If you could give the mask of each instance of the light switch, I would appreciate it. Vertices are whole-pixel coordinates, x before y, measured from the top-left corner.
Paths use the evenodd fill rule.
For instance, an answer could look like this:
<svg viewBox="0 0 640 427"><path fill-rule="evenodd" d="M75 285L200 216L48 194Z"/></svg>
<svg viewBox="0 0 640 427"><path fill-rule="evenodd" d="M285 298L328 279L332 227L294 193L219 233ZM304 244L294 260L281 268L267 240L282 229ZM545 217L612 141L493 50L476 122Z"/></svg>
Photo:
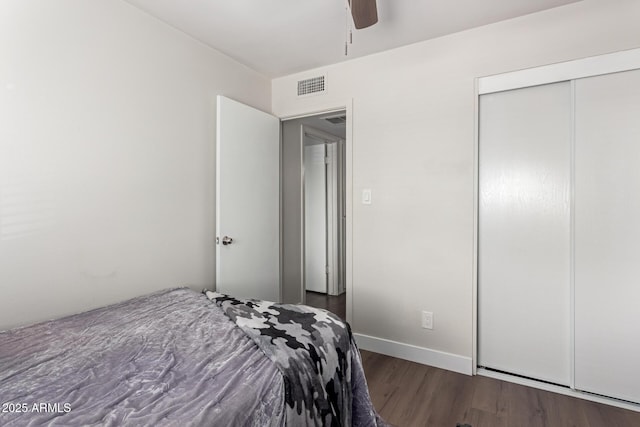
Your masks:
<svg viewBox="0 0 640 427"><path fill-rule="evenodd" d="M372 194L371 189L363 189L362 194L362 204L370 205L372 202Z"/></svg>

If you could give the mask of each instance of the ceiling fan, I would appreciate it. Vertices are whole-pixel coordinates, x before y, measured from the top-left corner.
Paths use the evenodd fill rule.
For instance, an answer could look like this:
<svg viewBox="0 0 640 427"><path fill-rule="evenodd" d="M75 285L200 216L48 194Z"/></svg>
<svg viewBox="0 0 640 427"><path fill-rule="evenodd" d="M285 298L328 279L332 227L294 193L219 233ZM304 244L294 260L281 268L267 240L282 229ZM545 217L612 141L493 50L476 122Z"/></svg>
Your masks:
<svg viewBox="0 0 640 427"><path fill-rule="evenodd" d="M378 22L377 7L376 0L349 0L349 4L355 28L360 29L366 28Z"/></svg>

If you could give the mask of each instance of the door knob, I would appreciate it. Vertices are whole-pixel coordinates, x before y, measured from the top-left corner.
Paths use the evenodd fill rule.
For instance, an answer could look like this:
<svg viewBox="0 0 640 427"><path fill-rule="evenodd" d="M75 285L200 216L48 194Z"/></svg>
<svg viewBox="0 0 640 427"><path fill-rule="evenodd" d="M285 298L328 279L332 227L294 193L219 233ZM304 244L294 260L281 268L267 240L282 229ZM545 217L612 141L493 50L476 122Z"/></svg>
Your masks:
<svg viewBox="0 0 640 427"><path fill-rule="evenodd" d="M227 236L224 236L222 240L222 244L226 246L227 245L229 245L233 243L233 239Z"/></svg>

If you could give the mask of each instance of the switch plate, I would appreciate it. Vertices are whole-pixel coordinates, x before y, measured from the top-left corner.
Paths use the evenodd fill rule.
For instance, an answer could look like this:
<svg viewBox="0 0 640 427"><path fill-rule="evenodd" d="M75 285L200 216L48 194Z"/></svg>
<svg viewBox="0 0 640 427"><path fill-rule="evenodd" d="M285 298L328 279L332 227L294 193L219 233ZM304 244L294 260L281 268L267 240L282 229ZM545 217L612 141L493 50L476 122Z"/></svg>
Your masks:
<svg viewBox="0 0 640 427"><path fill-rule="evenodd" d="M433 330L433 312L423 311L421 312L422 316L422 328Z"/></svg>
<svg viewBox="0 0 640 427"><path fill-rule="evenodd" d="M362 192L362 204L369 205L372 203L372 194L371 189L363 189Z"/></svg>

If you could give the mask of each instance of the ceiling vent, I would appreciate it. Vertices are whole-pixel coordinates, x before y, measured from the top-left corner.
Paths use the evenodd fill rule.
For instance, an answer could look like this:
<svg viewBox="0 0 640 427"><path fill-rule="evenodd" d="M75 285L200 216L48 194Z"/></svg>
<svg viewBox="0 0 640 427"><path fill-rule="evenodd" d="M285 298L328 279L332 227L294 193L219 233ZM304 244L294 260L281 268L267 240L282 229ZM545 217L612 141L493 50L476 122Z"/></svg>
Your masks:
<svg viewBox="0 0 640 427"><path fill-rule="evenodd" d="M316 77L298 81L298 87L297 92L298 96L302 96L318 94L326 92L325 77L324 75Z"/></svg>
<svg viewBox="0 0 640 427"><path fill-rule="evenodd" d="M334 125L341 125L346 123L346 117L345 115L342 115L338 116L327 117L324 119Z"/></svg>

